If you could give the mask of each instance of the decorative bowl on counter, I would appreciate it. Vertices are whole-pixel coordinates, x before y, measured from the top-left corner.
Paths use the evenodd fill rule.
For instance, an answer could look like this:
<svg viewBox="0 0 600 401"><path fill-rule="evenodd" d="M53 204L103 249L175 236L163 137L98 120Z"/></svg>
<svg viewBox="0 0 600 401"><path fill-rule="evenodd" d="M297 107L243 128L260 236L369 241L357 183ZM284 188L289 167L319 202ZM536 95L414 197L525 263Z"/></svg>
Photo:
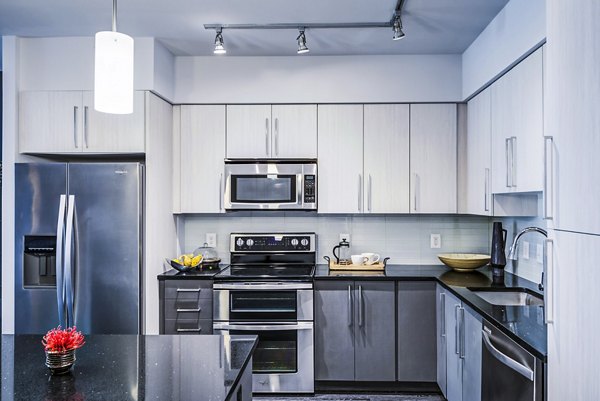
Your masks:
<svg viewBox="0 0 600 401"><path fill-rule="evenodd" d="M198 267L202 261L202 255L197 255L195 256L190 254L188 255L186 254L177 259L164 259L168 264L176 270L180 272L187 272L192 270Z"/></svg>
<svg viewBox="0 0 600 401"><path fill-rule="evenodd" d="M438 257L440 261L454 270L460 272L469 272L475 269L482 267L486 265L490 262L491 256L482 254L462 253L448 253L444 254L439 254Z"/></svg>

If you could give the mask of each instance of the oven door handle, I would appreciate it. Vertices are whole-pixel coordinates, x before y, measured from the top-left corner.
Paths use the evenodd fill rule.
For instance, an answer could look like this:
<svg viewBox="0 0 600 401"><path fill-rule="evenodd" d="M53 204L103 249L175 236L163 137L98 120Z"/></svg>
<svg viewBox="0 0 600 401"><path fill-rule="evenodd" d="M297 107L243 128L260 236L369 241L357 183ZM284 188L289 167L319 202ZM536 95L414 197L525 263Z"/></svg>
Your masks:
<svg viewBox="0 0 600 401"><path fill-rule="evenodd" d="M299 322L295 324L248 324L214 323L213 326L213 330L228 330L251 331L264 331L287 330L300 330L313 329L313 323L309 322Z"/></svg>
<svg viewBox="0 0 600 401"><path fill-rule="evenodd" d="M213 285L213 289L231 290L284 290L307 289L313 289L312 283L280 283L276 282L266 283L263 282L259 283L253 283L216 283Z"/></svg>

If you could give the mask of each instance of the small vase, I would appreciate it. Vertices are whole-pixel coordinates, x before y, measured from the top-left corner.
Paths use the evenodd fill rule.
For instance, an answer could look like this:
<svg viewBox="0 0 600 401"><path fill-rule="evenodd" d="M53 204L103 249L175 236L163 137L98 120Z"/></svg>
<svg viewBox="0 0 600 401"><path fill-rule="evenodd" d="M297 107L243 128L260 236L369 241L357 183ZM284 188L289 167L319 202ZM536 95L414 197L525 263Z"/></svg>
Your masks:
<svg viewBox="0 0 600 401"><path fill-rule="evenodd" d="M61 375L67 373L70 369L74 363L76 359L75 353L75 349L71 349L64 352L52 352L46 351L46 365L50 370L53 375Z"/></svg>

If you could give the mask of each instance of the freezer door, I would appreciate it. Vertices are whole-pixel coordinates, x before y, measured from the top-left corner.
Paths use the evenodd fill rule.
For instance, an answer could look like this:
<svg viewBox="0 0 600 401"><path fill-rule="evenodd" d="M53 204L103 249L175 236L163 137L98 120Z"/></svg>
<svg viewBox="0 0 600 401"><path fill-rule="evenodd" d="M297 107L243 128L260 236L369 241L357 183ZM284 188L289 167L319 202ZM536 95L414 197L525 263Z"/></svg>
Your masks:
<svg viewBox="0 0 600 401"><path fill-rule="evenodd" d="M56 240L59 205L61 194L66 194L67 168L64 163L24 164L15 164L15 313L15 334L42 334L59 324L56 285Z"/></svg>
<svg viewBox="0 0 600 401"><path fill-rule="evenodd" d="M85 333L102 334L136 334L140 332L140 298L142 226L142 165L138 163L85 163L87 164L69 164L68 181L69 194L74 198L73 261L70 265L73 285L74 324Z"/></svg>

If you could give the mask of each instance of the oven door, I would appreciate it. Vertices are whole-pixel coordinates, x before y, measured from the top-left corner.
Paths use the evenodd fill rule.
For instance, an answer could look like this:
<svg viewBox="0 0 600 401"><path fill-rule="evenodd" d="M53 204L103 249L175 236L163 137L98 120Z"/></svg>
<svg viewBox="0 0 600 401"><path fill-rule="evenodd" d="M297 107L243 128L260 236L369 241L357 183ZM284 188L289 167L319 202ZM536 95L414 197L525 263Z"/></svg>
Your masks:
<svg viewBox="0 0 600 401"><path fill-rule="evenodd" d="M253 392L258 393L314 393L313 322L275 323L214 322L213 327L214 334L225 334L258 335L258 344L253 355Z"/></svg>
<svg viewBox="0 0 600 401"><path fill-rule="evenodd" d="M226 210L263 209L268 210L282 210L316 209L316 201L304 204L304 175L309 173L312 178L316 177L316 165L272 163L258 163L225 163L225 178L224 205Z"/></svg>

